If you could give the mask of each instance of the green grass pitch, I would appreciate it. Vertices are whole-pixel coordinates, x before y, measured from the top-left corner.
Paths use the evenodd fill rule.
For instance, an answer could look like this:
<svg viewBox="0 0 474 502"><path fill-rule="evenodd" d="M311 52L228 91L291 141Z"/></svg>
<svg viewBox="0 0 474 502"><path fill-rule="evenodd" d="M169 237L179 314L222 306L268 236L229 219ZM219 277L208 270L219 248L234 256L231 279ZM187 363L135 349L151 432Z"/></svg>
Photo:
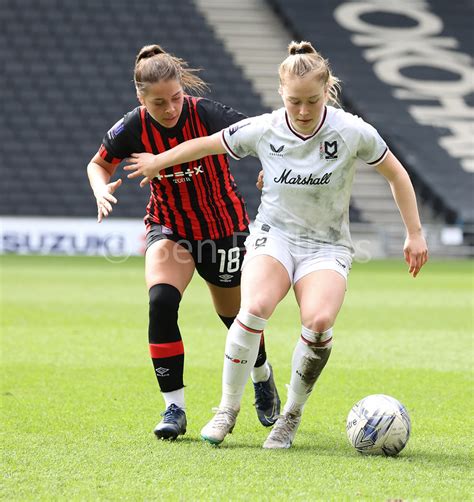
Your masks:
<svg viewBox="0 0 474 502"><path fill-rule="evenodd" d="M335 327L333 354L305 410L303 420L291 451L265 451L261 447L268 431L258 423L253 406L253 389L248 385L235 431L219 448L202 443L198 433L219 401L225 329L213 311L204 282L196 275L184 297L179 317L186 351L185 376L189 433L173 443L157 441L151 432L163 408L147 350L147 296L143 280L143 259L135 258L116 265L101 258L0 257L2 297L2 500L9 500L365 500L414 500L465 501L473 499L472 471L473 403L472 384L473 262L430 262L415 281L409 276L402 260L353 265L345 304ZM387 393L406 405L412 420L412 436L405 450L397 458L365 457L353 450L346 439L345 421L352 404L371 393ZM271 319L266 331L267 349L283 399L290 372L290 357L299 334L299 318L294 298L290 293Z"/></svg>

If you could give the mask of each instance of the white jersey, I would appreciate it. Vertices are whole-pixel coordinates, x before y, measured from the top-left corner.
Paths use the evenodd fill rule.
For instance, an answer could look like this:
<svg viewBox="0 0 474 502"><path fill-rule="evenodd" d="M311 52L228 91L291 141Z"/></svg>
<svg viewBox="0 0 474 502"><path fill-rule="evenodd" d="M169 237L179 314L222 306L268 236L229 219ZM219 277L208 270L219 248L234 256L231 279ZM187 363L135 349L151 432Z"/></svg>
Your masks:
<svg viewBox="0 0 474 502"><path fill-rule="evenodd" d="M264 171L264 186L256 220L257 224L274 227L290 238L305 246L311 246L314 242L341 245L353 250L349 229L349 206L356 160L359 159L374 166L383 161L388 151L386 144L375 129L360 118L342 110L327 106L324 110L321 122L312 135L307 137L300 134L291 126L284 108L256 117L245 119L223 130L222 141L228 153L236 159L251 155L259 158Z"/></svg>

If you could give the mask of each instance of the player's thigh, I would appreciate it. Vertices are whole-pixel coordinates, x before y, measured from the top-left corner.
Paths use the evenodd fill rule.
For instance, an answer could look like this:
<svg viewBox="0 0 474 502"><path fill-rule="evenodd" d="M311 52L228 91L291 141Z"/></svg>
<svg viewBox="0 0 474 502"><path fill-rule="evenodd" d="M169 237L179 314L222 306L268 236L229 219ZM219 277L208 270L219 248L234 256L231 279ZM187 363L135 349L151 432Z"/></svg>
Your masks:
<svg viewBox="0 0 474 502"><path fill-rule="evenodd" d="M230 287L223 287L207 282L216 312L220 315L226 317L232 317L236 316L240 308L241 292L240 286Z"/></svg>
<svg viewBox="0 0 474 502"><path fill-rule="evenodd" d="M301 321L304 326L314 331L321 332L332 327L344 300L346 288L346 280L344 276L334 270L317 270L306 275L299 279L294 286L295 295L300 308Z"/></svg>
<svg viewBox="0 0 474 502"><path fill-rule="evenodd" d="M192 278L195 268L195 262L190 252L178 243L168 239L162 239L153 243L147 250L145 256L145 277L148 290L154 285L164 283L169 284L177 288L182 295Z"/></svg>
<svg viewBox="0 0 474 502"><path fill-rule="evenodd" d="M286 295L291 285L290 279L287 270L282 263L272 256L261 254L252 257L245 265L242 271L241 286L241 305L243 309L257 316L265 319L269 318L278 304Z"/></svg>

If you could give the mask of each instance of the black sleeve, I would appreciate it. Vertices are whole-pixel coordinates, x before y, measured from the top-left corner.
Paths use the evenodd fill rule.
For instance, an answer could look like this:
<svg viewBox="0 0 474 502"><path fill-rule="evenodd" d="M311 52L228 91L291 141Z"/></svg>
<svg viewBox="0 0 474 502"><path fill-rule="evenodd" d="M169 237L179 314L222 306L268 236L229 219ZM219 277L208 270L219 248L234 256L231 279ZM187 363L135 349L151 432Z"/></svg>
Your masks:
<svg viewBox="0 0 474 502"><path fill-rule="evenodd" d="M102 141L102 146L106 153L104 159L109 162L114 163L128 157L133 153L138 153L144 151L140 138L141 134L141 123L139 113L139 107L131 112L128 113L121 119L107 132Z"/></svg>
<svg viewBox="0 0 474 502"><path fill-rule="evenodd" d="M209 134L213 134L243 119L247 118L245 115L229 107L218 102L213 101L206 98L201 98L197 104L197 111L200 118L203 122L208 130Z"/></svg>

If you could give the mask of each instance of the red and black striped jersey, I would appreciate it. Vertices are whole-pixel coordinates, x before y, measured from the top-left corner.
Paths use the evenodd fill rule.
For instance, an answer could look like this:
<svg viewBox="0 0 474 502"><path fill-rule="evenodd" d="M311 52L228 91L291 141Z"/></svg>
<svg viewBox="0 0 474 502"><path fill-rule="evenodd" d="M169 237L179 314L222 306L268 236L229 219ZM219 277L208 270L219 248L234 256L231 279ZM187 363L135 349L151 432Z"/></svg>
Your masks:
<svg viewBox="0 0 474 502"><path fill-rule="evenodd" d="M228 158L225 154L205 157L199 160L171 167L164 170L150 183L151 193L145 220L164 225L183 238L195 240L224 238L247 228L249 221L244 201L229 170ZM135 153L146 152L157 154L167 150L187 140L212 134L226 127L245 118L245 116L226 106L208 99L185 96L182 113L176 125L172 128L165 128L152 118L144 107L138 107L128 113L111 128L104 138L99 151L101 157L108 162L117 163Z"/></svg>

